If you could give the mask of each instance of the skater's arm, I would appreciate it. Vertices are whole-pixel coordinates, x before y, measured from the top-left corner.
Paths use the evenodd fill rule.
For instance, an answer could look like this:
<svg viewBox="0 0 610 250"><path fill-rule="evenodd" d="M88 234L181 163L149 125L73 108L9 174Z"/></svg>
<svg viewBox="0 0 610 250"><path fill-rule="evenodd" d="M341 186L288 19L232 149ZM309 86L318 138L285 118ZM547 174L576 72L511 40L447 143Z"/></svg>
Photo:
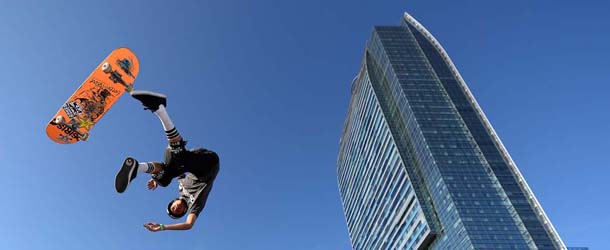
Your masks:
<svg viewBox="0 0 610 250"><path fill-rule="evenodd" d="M147 229L153 232L155 232L165 230L188 230L192 228L197 218L197 214L191 213L187 216L186 222L166 225L151 222L144 225Z"/></svg>
<svg viewBox="0 0 610 250"><path fill-rule="evenodd" d="M197 215L193 213L190 213L187 217L186 221L182 223L173 224L169 225L165 225L164 228L166 230L188 230L192 228L197 218Z"/></svg>
<svg viewBox="0 0 610 250"><path fill-rule="evenodd" d="M156 189L158 185L157 181L151 178L147 183L147 188L150 190L154 190Z"/></svg>

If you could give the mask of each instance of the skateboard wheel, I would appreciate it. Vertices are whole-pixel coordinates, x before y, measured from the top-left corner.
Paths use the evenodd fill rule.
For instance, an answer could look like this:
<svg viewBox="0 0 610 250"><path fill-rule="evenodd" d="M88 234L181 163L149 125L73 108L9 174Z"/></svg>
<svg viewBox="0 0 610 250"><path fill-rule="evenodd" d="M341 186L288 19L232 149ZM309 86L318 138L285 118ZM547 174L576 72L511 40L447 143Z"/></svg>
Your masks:
<svg viewBox="0 0 610 250"><path fill-rule="evenodd" d="M64 120L63 116L60 115L56 117L54 121L54 122L58 124L62 124L65 123L65 118Z"/></svg>
<svg viewBox="0 0 610 250"><path fill-rule="evenodd" d="M112 68L110 64L111 63L105 62L102 66L102 71L106 73L108 73L112 72Z"/></svg>
<svg viewBox="0 0 610 250"><path fill-rule="evenodd" d="M128 165L132 165L133 164L133 160L129 158L129 159L126 160L126 162Z"/></svg>

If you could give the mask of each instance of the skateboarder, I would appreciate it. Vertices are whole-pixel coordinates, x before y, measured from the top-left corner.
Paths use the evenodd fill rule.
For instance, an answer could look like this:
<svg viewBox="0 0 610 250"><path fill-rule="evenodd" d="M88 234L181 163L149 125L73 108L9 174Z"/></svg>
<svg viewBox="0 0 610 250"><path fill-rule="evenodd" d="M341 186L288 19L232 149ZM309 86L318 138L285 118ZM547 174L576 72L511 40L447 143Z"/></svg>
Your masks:
<svg viewBox="0 0 610 250"><path fill-rule="evenodd" d="M164 162L140 162L128 156L115 179L115 187L118 193L123 193L131 181L136 177L138 172L151 174L151 178L147 183L148 190L155 190L159 185L166 187L174 177L179 179L179 196L168 203L167 210L168 215L174 219L180 218L189 212L186 222L168 225L151 222L144 225L147 229L154 232L164 230L187 230L192 227L199 214L203 209L219 169L219 157L215 152L202 148L197 148L189 150L185 148L186 142L178 132L168 114L166 108L166 97L161 94L148 91L132 91L131 96L143 103L144 107L154 113L160 119L166 134L169 144L165 152Z"/></svg>

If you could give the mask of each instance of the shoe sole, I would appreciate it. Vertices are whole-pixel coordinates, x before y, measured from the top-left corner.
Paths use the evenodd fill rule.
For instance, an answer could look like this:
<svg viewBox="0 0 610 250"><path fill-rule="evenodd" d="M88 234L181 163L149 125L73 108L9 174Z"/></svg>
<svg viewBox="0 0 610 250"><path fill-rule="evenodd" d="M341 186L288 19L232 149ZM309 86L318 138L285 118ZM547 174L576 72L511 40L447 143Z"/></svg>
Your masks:
<svg viewBox="0 0 610 250"><path fill-rule="evenodd" d="M148 95L162 98L166 99L167 97L167 96L163 94L150 91L140 90L134 90L129 94L133 96L136 95Z"/></svg>
<svg viewBox="0 0 610 250"><path fill-rule="evenodd" d="M164 99L165 100L167 99L167 96L163 94L157 93L151 91L139 90L134 90L130 92L130 95L134 98L142 102L143 101L139 99L135 96L140 96L142 95L147 96L151 96ZM155 112L156 112L159 107L151 107L144 105L145 107L145 109L149 110L154 113ZM167 106L166 101L164 101L159 105Z"/></svg>
<svg viewBox="0 0 610 250"><path fill-rule="evenodd" d="M123 193L131 182L131 178L130 177L136 169L135 162L136 161L132 158L128 157L129 158L126 158L121 168L117 174L115 178L115 188L118 193Z"/></svg>

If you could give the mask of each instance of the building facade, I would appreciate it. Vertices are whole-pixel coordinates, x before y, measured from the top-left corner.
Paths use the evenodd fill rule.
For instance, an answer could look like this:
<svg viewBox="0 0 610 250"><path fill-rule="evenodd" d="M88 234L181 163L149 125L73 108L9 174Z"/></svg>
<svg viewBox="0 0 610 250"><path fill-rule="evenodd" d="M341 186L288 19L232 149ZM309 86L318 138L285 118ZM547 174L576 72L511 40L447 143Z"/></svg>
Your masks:
<svg viewBox="0 0 610 250"><path fill-rule="evenodd" d="M562 241L455 67L436 39L414 18L405 13L399 26L376 26L367 44L359 73L352 83L352 95L343 133L341 137L337 164L339 188L353 249L567 249Z"/></svg>

